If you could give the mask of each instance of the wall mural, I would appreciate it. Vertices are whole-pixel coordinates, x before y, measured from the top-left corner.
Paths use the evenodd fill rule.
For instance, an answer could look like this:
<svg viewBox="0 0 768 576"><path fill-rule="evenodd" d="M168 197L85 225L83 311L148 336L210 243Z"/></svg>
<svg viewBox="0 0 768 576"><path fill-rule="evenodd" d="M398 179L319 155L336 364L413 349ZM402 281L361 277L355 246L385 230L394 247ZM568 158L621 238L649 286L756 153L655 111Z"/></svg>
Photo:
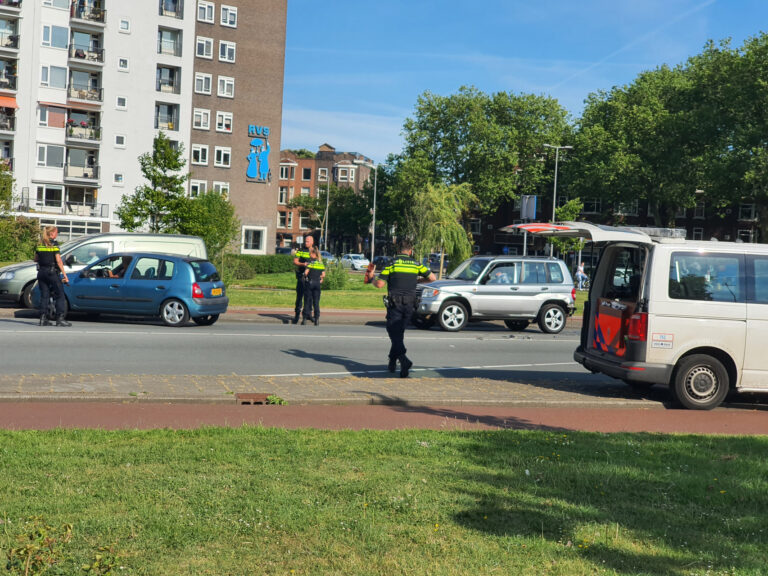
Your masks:
<svg viewBox="0 0 768 576"><path fill-rule="evenodd" d="M271 181L271 171L269 165L269 156L271 149L269 141L269 127L253 125L248 125L248 135L250 139L250 152L247 157L248 161L248 166L246 172L246 177L248 181L263 182Z"/></svg>

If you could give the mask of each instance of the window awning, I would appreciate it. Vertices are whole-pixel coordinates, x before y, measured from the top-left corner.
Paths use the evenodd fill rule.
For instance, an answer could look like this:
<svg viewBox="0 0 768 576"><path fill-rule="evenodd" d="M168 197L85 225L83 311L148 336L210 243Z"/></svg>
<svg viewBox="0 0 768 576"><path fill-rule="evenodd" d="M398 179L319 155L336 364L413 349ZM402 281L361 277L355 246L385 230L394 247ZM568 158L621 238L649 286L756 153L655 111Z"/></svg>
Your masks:
<svg viewBox="0 0 768 576"><path fill-rule="evenodd" d="M39 105L53 107L68 109L76 109L93 110L97 110L101 108L101 104L79 103L75 104L52 102L43 101L39 101Z"/></svg>
<svg viewBox="0 0 768 576"><path fill-rule="evenodd" d="M15 98L6 96L0 96L0 107L4 107L9 108L18 109L18 105Z"/></svg>

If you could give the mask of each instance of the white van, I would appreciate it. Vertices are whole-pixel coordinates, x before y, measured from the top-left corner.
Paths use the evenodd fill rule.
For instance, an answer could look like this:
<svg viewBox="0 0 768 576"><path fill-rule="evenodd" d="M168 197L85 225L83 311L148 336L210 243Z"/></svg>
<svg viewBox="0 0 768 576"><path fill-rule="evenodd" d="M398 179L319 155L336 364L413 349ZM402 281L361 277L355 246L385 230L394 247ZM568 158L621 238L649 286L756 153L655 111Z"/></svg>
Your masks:
<svg viewBox="0 0 768 576"><path fill-rule="evenodd" d="M768 392L768 354L764 351L768 337L768 245L711 241L693 241L672 237L670 229L620 228L578 222L565 222L554 224L525 224L516 226L537 235L582 238L601 246L602 253L593 277L584 312L580 344L573 357L592 372L599 372L622 380L634 386L668 385L673 398L686 408L704 410L714 408L722 402L729 391Z"/></svg>
<svg viewBox="0 0 768 576"><path fill-rule="evenodd" d="M60 245L61 257L68 271L78 271L87 265L108 254L118 252L158 252L197 257L207 259L207 250L201 237L181 235L137 233L105 233L79 237ZM28 308L32 308L31 293L37 277L37 266L32 260L0 268L0 300L12 301Z"/></svg>

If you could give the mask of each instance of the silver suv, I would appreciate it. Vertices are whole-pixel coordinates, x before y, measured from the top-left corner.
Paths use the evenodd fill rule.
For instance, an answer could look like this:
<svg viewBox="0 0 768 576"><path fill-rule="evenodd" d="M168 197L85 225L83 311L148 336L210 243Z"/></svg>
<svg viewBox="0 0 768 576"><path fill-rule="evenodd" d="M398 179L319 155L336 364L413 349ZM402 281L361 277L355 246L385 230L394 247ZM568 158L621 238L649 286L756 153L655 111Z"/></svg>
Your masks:
<svg viewBox="0 0 768 576"><path fill-rule="evenodd" d="M565 264L560 260L546 257L478 256L464 261L446 279L420 286L421 298L413 321L418 327L428 328L436 322L446 331L459 331L471 320L504 320L507 327L512 330L522 330L535 320L543 332L554 334L563 330L568 316L572 315L575 309L575 290L572 278Z"/></svg>

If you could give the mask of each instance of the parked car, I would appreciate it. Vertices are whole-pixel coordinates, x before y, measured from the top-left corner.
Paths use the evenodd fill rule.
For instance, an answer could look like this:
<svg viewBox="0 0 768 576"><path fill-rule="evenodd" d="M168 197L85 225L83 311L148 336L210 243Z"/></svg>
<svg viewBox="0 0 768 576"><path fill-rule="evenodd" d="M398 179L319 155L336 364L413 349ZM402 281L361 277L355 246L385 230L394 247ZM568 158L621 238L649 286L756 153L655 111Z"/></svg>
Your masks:
<svg viewBox="0 0 768 576"><path fill-rule="evenodd" d="M152 251L198 257L203 259L207 258L206 248L202 238L194 236L163 234L135 233L120 232L89 235L76 238L65 243L60 246L61 257L67 268L68 274L80 270L88 264L92 264L94 255L98 258L104 257L108 254L126 251ZM0 300L8 300L28 308L32 307L31 296L37 277L37 266L32 260L0 268Z"/></svg>
<svg viewBox="0 0 768 576"><path fill-rule="evenodd" d="M63 285L68 309L77 312L160 317L166 325L174 327L183 326L190 320L201 326L213 325L227 309L228 303L225 287L214 265L207 260L168 254L136 252L112 254L86 267L78 274L69 275L69 285ZM40 298L39 290L36 285L33 294L33 301L37 304Z"/></svg>
<svg viewBox="0 0 768 576"><path fill-rule="evenodd" d="M376 256L373 260L374 265L376 270L381 270L392 264L394 262L394 258L390 256Z"/></svg>
<svg viewBox="0 0 768 576"><path fill-rule="evenodd" d="M440 270L440 253L432 253L428 256L423 258L423 264L428 267L429 267L431 271L437 274ZM443 255L443 271L446 272L448 265L448 259Z"/></svg>
<svg viewBox="0 0 768 576"><path fill-rule="evenodd" d="M351 268L353 270L364 270L369 265L369 261L364 255L360 254L346 254L342 256L341 260L343 267L347 268Z"/></svg>
<svg viewBox="0 0 768 576"><path fill-rule="evenodd" d="M337 260L336 256L332 255L330 252L326 251L321 251L320 253L322 258L324 262L331 263L335 263Z"/></svg>
<svg viewBox="0 0 768 576"><path fill-rule="evenodd" d="M458 266L446 279L421 286L421 299L415 314L414 324L421 327L429 327L437 322L443 330L459 331L471 320L504 320L507 327L512 330L523 330L532 322L536 321L543 332L555 334L563 330L568 316L572 315L575 309L575 290L572 278L564 262L548 257L481 256L470 258Z"/></svg>

